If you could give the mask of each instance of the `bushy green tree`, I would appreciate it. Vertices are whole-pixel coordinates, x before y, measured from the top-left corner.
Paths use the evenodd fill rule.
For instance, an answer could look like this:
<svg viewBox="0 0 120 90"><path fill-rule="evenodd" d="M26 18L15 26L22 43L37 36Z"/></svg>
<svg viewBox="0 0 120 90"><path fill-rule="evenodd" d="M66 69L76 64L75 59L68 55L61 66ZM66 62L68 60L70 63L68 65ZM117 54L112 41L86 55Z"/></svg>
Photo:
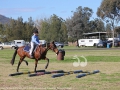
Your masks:
<svg viewBox="0 0 120 90"><path fill-rule="evenodd" d="M113 39L114 37L114 32L115 26L116 28L118 24L119 26L120 18L120 0L102 0L101 4L97 11L97 16L98 16L103 20L106 22L111 24L111 28L113 31ZM113 47L114 45L114 38L113 40Z"/></svg>
<svg viewBox="0 0 120 90"><path fill-rule="evenodd" d="M22 39L20 40L30 41L31 37L33 33L33 30L35 26L34 27L34 23L31 17L29 19L28 17L28 22L23 22L23 18L22 17L18 17L18 19L17 20L11 19L9 24L5 24L4 27L5 34L6 38L6 41L18 40Z"/></svg>
<svg viewBox="0 0 120 90"><path fill-rule="evenodd" d="M68 32L68 36L69 40L73 40L71 41L75 40L75 41L83 37L82 35L90 30L88 26L89 24L90 17L91 17L93 12L92 9L91 9L87 7L82 8L80 5L76 10L76 11L73 12L73 16L70 18L66 19L66 24Z"/></svg>
<svg viewBox="0 0 120 90"><path fill-rule="evenodd" d="M67 40L67 29L65 23L65 21L61 18L54 14L53 15L52 14L50 18L46 18L42 19L36 21L36 24L40 31L40 39L46 40L46 41L50 42L51 41L66 42Z"/></svg>

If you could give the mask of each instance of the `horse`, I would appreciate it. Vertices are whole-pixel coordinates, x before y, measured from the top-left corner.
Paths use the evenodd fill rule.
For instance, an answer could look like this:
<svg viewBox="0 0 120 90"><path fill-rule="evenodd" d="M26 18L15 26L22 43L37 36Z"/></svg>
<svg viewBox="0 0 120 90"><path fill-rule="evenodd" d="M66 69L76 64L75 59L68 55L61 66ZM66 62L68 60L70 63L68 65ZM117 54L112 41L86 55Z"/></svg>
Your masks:
<svg viewBox="0 0 120 90"><path fill-rule="evenodd" d="M43 60L47 60L47 63L45 67L46 70L49 64L49 60L46 56L48 50L50 50L54 51L57 55L59 51L58 50L53 40L53 42L52 42L47 44L47 47L43 47L42 45L37 45L36 48L33 53L34 54L34 58L31 58L29 54L29 52L24 51L25 46L19 47L16 48L11 61L10 63L13 65L15 61L15 58L17 54L19 55L20 59L18 63L17 70L18 73L19 71L20 64L21 64L23 60L26 64L27 66L28 64L29 63L25 60L23 59L26 57L27 57L31 59L35 59L35 65L34 72L36 72L36 68L37 68L38 61L42 59Z"/></svg>

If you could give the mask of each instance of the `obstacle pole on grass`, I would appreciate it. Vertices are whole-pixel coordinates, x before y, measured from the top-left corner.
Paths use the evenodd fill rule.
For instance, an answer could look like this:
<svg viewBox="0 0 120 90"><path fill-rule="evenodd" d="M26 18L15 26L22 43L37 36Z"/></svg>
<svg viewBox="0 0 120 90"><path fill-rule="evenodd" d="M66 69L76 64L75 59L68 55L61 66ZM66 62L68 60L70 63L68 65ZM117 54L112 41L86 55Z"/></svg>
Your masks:
<svg viewBox="0 0 120 90"><path fill-rule="evenodd" d="M76 78L80 78L88 75L95 74L101 72L98 70L94 70L93 72L85 73L77 75Z"/></svg>
<svg viewBox="0 0 120 90"><path fill-rule="evenodd" d="M78 71L71 71L58 74L52 75L52 78L54 78L63 76L71 74L82 73L88 73L88 71L76 70Z"/></svg>
<svg viewBox="0 0 120 90"><path fill-rule="evenodd" d="M30 77L43 75L47 74L58 73L63 73L65 71L61 70L56 70L58 71L51 71L39 72L32 74L27 75Z"/></svg>
<svg viewBox="0 0 120 90"><path fill-rule="evenodd" d="M18 75L27 74L34 73L34 71L30 71L26 72L19 72L11 74L8 75L10 76L14 76ZM38 70L35 72L45 72L45 70Z"/></svg>

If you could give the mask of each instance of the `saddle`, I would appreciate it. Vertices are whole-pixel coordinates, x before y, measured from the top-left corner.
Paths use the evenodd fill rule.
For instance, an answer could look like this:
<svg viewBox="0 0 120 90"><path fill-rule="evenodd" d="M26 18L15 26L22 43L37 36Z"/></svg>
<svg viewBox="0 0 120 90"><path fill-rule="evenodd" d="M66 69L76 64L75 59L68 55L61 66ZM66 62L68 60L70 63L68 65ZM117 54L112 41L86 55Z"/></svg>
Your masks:
<svg viewBox="0 0 120 90"><path fill-rule="evenodd" d="M30 52L31 47L32 46L28 44L26 45L25 46L23 49L25 52ZM35 51L38 45L35 45L33 49L33 53Z"/></svg>

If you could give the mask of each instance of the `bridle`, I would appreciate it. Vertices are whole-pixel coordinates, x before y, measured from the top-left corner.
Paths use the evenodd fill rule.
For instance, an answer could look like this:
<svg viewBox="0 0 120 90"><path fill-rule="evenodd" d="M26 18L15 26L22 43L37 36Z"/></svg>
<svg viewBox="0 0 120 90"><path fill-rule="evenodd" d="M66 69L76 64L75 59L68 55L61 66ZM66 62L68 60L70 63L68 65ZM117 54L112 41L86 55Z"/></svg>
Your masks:
<svg viewBox="0 0 120 90"><path fill-rule="evenodd" d="M59 51L58 50L56 54L58 55Z"/></svg>
<svg viewBox="0 0 120 90"><path fill-rule="evenodd" d="M48 48L50 49L56 53L58 56L59 51L56 52L58 53L55 52L55 48L57 47L51 47L53 48Z"/></svg>

